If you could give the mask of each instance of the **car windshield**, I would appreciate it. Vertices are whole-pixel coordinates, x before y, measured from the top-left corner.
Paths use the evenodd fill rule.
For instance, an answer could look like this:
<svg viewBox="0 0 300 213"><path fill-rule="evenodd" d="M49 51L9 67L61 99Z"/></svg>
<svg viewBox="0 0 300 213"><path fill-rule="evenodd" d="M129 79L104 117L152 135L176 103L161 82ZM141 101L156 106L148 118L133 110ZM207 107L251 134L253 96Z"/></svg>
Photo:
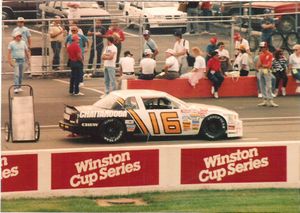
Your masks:
<svg viewBox="0 0 300 213"><path fill-rule="evenodd" d="M144 5L145 8L149 8L162 7L178 7L178 4L175 2L154 2L156 3L152 2L145 2Z"/></svg>
<svg viewBox="0 0 300 213"><path fill-rule="evenodd" d="M106 96L95 103L92 105L94 106L105 109L114 109L119 108L120 105L117 100L119 99L119 97L111 94L110 94Z"/></svg>

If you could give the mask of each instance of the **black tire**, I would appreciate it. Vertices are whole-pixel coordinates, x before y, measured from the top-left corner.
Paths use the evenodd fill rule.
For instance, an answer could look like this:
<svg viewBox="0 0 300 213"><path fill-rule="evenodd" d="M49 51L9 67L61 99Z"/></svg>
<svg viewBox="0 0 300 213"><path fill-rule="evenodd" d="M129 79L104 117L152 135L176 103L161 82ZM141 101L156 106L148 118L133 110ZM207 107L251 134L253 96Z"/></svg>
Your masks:
<svg viewBox="0 0 300 213"><path fill-rule="evenodd" d="M34 128L35 134L34 133L35 139L34 141L37 142L38 142L38 141L40 137L40 126L38 122L35 122Z"/></svg>
<svg viewBox="0 0 300 213"><path fill-rule="evenodd" d="M295 30L295 17L291 15L285 15L287 16L283 16L280 20L279 25L278 23L278 28L280 31L285 33L290 32L294 30Z"/></svg>
<svg viewBox="0 0 300 213"><path fill-rule="evenodd" d="M121 120L112 118L113 119L108 119L102 122L99 126L99 130L98 137L99 137L101 141L103 141L107 143L117 143L121 141L124 137L126 132L124 124Z"/></svg>
<svg viewBox="0 0 300 213"><path fill-rule="evenodd" d="M289 33L288 33L286 37L286 41L287 47L289 51L292 51L293 46L299 43L299 35L295 32L291 32Z"/></svg>
<svg viewBox="0 0 300 213"><path fill-rule="evenodd" d="M222 116L214 114L207 117L206 117L202 123L200 132L202 136L209 140L216 140L226 137L227 125L226 121Z"/></svg>
<svg viewBox="0 0 300 213"><path fill-rule="evenodd" d="M259 43L258 37L253 35L250 35L249 38L249 43L250 51L253 52L254 52L258 49Z"/></svg>
<svg viewBox="0 0 300 213"><path fill-rule="evenodd" d="M10 126L8 122L5 122L4 129L5 138L6 142L9 142L10 140L11 134L11 130Z"/></svg>
<svg viewBox="0 0 300 213"><path fill-rule="evenodd" d="M13 12L11 10L7 9L3 9L2 12L2 20L9 20L14 18Z"/></svg>
<svg viewBox="0 0 300 213"><path fill-rule="evenodd" d="M272 34L271 38L273 47L276 49L282 49L284 46L284 38L282 34L283 33L277 32L276 32Z"/></svg>

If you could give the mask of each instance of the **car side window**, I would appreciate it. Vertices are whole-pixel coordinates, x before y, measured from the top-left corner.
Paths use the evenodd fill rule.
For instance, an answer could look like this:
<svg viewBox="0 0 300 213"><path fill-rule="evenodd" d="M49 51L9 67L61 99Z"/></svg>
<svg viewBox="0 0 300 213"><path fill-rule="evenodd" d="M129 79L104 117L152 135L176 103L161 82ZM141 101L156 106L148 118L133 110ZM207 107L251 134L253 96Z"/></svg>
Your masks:
<svg viewBox="0 0 300 213"><path fill-rule="evenodd" d="M139 109L137 101L135 97L129 97L125 100L124 104L124 108L127 109Z"/></svg>
<svg viewBox="0 0 300 213"><path fill-rule="evenodd" d="M144 98L142 99L145 106L146 110L157 109L177 109L179 108L177 104L174 102L173 102L167 98L163 97L158 97L160 98Z"/></svg>

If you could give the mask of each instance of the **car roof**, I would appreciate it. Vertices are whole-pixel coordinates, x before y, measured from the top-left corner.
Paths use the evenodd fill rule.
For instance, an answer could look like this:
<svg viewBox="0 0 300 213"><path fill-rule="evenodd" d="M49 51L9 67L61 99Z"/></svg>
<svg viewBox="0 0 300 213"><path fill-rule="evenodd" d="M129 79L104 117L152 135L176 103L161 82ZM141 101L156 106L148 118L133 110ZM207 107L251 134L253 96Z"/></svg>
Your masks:
<svg viewBox="0 0 300 213"><path fill-rule="evenodd" d="M165 92L155 90L139 89L131 89L127 90L117 90L110 93L118 96L124 98L135 96L139 96L147 98L148 97L157 97L155 96L161 97L165 97L169 95Z"/></svg>

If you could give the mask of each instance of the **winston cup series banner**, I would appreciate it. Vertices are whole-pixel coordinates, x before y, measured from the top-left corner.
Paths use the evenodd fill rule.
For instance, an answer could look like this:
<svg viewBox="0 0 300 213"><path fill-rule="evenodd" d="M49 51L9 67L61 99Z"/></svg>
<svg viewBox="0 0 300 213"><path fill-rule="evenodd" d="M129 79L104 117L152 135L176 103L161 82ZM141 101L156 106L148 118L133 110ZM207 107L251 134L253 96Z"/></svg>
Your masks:
<svg viewBox="0 0 300 213"><path fill-rule="evenodd" d="M286 146L274 146L272 147L247 147L225 148L182 149L181 156L181 184L196 184L219 183L235 183L268 182L287 182L287 157Z"/></svg>
<svg viewBox="0 0 300 213"><path fill-rule="evenodd" d="M157 185L159 184L159 150L136 150L134 151L116 151L94 152L61 153L52 154L52 189L69 189L82 188L105 187L130 186Z"/></svg>

